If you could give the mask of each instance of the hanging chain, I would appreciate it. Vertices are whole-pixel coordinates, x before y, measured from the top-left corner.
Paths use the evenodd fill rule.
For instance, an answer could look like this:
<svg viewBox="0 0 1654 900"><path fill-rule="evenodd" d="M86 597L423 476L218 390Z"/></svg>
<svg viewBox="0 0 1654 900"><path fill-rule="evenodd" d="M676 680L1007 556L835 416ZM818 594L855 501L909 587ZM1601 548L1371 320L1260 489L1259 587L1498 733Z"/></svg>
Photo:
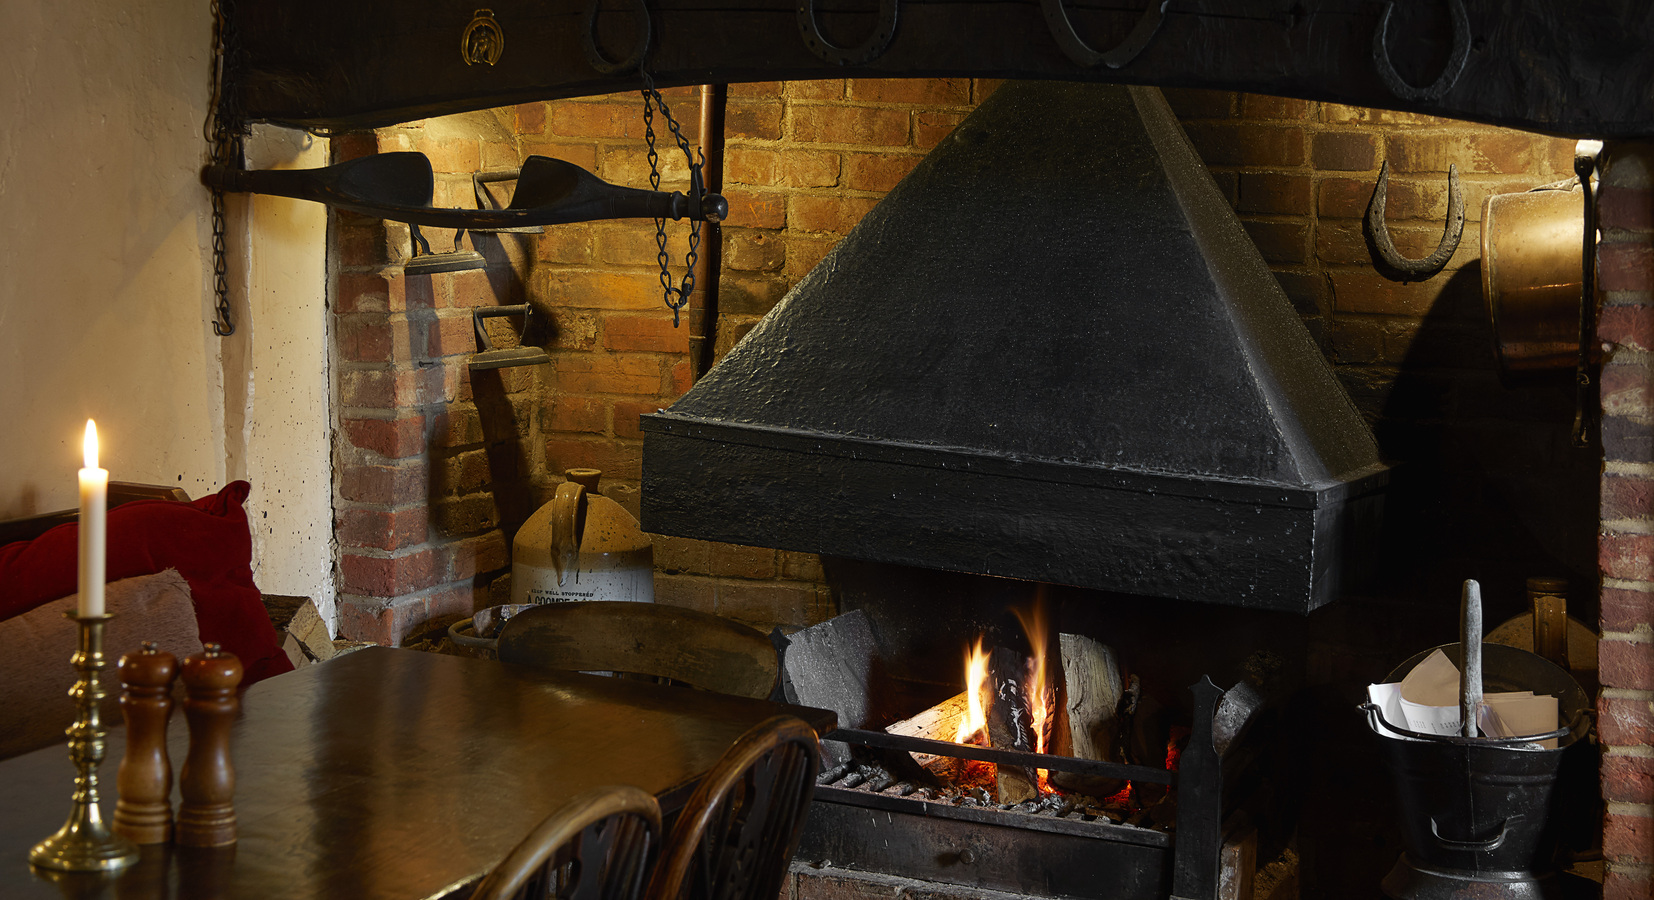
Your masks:
<svg viewBox="0 0 1654 900"><path fill-rule="evenodd" d="M644 119L651 189L659 191L661 178L654 126L654 111L657 107L675 141L687 160L691 176L689 189L692 208L698 208L704 192L702 171L704 156L692 151L679 126L646 69L640 66L643 83ZM703 221L701 217L692 217L685 263L686 269L678 287L673 287L667 250L666 219L655 218L660 280L665 304L673 311L674 328L679 327L680 312L687 304L695 285L695 271Z"/></svg>
<svg viewBox="0 0 1654 900"><path fill-rule="evenodd" d="M237 80L231 77L237 66L236 52L238 45L235 34L233 0L213 0L211 7L214 23L214 49L210 83L209 114L205 129L212 166L241 165L244 139L244 121L239 109L239 95L233 86ZM237 330L231 316L227 267L227 248L225 198L223 190L213 189L211 193L213 276L213 288L216 301L216 317L213 323L214 333L222 338L231 335Z"/></svg>

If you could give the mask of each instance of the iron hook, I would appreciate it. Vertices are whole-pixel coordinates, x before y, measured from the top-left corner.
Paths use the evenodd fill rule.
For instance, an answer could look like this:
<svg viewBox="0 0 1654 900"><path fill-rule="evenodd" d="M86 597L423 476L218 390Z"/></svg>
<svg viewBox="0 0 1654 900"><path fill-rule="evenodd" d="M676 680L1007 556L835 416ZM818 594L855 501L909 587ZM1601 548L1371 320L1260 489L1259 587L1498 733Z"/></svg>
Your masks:
<svg viewBox="0 0 1654 900"><path fill-rule="evenodd" d="M589 63L597 71L606 75L624 74L639 68L651 45L652 37L652 26L645 0L634 0L636 8L637 36L633 52L618 62L612 62L605 58L596 43L596 24L602 0L589 0L585 13L582 31L582 45Z"/></svg>
<svg viewBox="0 0 1654 900"><path fill-rule="evenodd" d="M1040 0L1050 32L1066 55L1075 63L1088 68L1103 64L1112 69L1118 69L1128 64L1140 54L1159 30L1171 0L1151 0L1132 30L1120 44L1108 51L1098 51L1090 47L1078 34L1063 5L1063 0Z"/></svg>
<svg viewBox="0 0 1654 900"><path fill-rule="evenodd" d="M1442 236L1435 251L1423 259L1410 259L1401 255L1392 241L1385 222L1388 161L1383 164L1365 219L1366 230L1375 252L1382 264L1402 275L1405 280L1422 280L1433 276L1443 269L1459 246L1465 221L1464 201L1455 164L1450 164L1448 178L1449 208Z"/></svg>
<svg viewBox="0 0 1654 900"><path fill-rule="evenodd" d="M1386 34L1394 4L1393 0L1385 3L1374 33L1373 44L1374 66L1385 85L1396 97L1413 102L1432 102L1438 100L1454 87L1468 59L1471 48L1471 26L1463 0L1447 0L1453 24L1453 42L1451 54L1442 72L1432 84L1423 88L1414 87L1402 80L1391 62L1387 46Z"/></svg>
<svg viewBox="0 0 1654 900"><path fill-rule="evenodd" d="M823 36L815 20L815 0L797 0L797 23L806 46L814 55L826 62L837 65L863 65L881 56L893 40L898 18L898 0L879 0L879 20L872 34L860 44L850 48L843 48L833 44Z"/></svg>

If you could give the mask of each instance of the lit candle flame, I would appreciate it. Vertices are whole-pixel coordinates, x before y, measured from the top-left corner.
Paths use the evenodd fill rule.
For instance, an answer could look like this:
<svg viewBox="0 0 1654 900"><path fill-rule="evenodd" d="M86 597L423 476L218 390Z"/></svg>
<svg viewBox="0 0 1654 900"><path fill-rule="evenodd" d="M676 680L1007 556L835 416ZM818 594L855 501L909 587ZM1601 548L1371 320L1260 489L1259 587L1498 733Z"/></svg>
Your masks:
<svg viewBox="0 0 1654 900"><path fill-rule="evenodd" d="M88 419L86 426L83 444L84 467L88 469L98 469L98 440L94 420Z"/></svg>

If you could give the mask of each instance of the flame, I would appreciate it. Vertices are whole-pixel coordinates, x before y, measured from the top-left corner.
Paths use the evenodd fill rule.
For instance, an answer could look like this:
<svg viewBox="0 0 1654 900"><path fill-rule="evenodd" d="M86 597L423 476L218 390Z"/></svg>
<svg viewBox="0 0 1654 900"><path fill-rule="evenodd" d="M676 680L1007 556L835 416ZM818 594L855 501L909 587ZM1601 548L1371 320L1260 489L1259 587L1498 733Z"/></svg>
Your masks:
<svg viewBox="0 0 1654 900"><path fill-rule="evenodd" d="M954 739L955 743L974 743L979 734L986 740L986 700L988 689L988 654L984 651L982 638L978 637L974 645L966 654L966 678L967 712L960 720Z"/></svg>
<svg viewBox="0 0 1654 900"><path fill-rule="evenodd" d="M99 451L97 434L94 421L88 418L83 440L83 455L84 467L88 469L98 469L98 461Z"/></svg>
<svg viewBox="0 0 1654 900"><path fill-rule="evenodd" d="M1048 669L1046 652L1050 635L1042 596L1038 597L1031 609L1013 608L1013 612L1022 626L1032 649L1032 655L1029 661L1029 677L1027 685L1032 725L1035 739L1035 752L1043 754L1051 752L1049 747L1056 711L1055 688ZM1051 793L1055 790L1050 786L1048 769L1036 769L1040 793Z"/></svg>

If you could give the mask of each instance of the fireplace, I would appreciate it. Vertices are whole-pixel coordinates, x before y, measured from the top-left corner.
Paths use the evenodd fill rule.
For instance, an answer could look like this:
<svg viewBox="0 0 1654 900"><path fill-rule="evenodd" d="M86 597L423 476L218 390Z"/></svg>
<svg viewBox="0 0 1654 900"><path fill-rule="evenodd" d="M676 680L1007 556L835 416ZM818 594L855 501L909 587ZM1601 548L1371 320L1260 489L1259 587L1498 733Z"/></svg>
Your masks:
<svg viewBox="0 0 1654 900"><path fill-rule="evenodd" d="M1311 666L1306 625L1247 620L1265 611L1305 615L1361 592L1382 546L1381 501L1388 474L1363 423L1155 90L1045 84L1006 85L971 115L837 245L720 364L672 407L643 417L642 522L652 532L842 557L827 569L841 606L869 611L879 646L877 695L946 668L934 650L964 644L970 608L959 599L992 589L939 582L936 570L1066 584L1064 614L1104 636L1135 620L1128 644L1160 677L1154 688L1208 744L1212 703L1240 681L1237 655L1272 654L1301 682ZM1176 777L1189 814L1175 835L1116 822L1058 839L1038 819L1007 825L988 811L958 822L959 793L901 798L915 784L875 767L878 800L828 784L804 849L842 869L1044 896L1084 895L1088 881L1112 896L1215 897L1224 835L1247 818L1227 789L1246 782L1270 800L1257 814L1290 831L1299 827L1291 783L1255 786L1276 758L1241 773L1202 746L1195 769ZM1329 710L1299 710L1281 726L1301 739L1270 752L1350 759L1353 747L1322 739ZM1072 880L1026 875L1000 858L947 862L946 842L1016 845L1036 873L1061 867ZM1298 848L1317 855L1357 856L1313 819ZM866 754L879 746L856 712L800 689L797 700L837 707ZM1284 834L1264 834L1270 862L1287 857ZM1202 633L1229 643L1228 653L1195 653ZM1070 852L1108 860L1095 869L1071 864ZM1015 333L997 324L1008 308L1022 317ZM1096 842L1089 851L1062 849L1072 838ZM1211 604L1241 607L1239 614L1211 615ZM874 734L889 718L867 717Z"/></svg>
<svg viewBox="0 0 1654 900"><path fill-rule="evenodd" d="M1394 113L1250 95L1168 90L1168 98L1227 199L1376 436L1386 459L1403 463L1392 474L1375 582L1306 616L1092 590L1070 608L1142 608L1180 624L1172 642L1222 657L1230 630L1245 627L1248 646L1282 643L1304 667L1318 743L1343 754L1303 752L1305 812L1328 837L1318 846L1299 847L1307 896L1374 884L1397 851L1385 799L1343 778L1379 766L1350 710L1358 688L1425 644L1452 639L1457 580L1472 573L1488 587L1490 623L1519 612L1525 574L1568 575L1578 617L1594 618L1596 462L1566 447L1573 392L1567 385L1499 386L1480 316L1471 219L1463 249L1439 279L1393 284L1372 273L1359 222L1380 160L1392 160L1390 219L1402 252L1422 256L1439 234L1448 145L1473 149L1472 163L1456 156L1475 211L1478 192L1522 189L1566 176L1573 143ZM545 475L575 464L603 467L607 492L635 510L640 486L638 414L670 406L690 382L681 334L652 302L652 225L573 226L538 237L472 236L493 263L489 272L410 277L399 270L407 236L349 216L340 221L343 268L336 322L341 348L341 542L345 631L395 642L502 599L506 548L518 522L556 485ZM996 84L962 79L927 81L824 81L732 87L726 191L732 196L717 340L722 354ZM526 152L553 152L626 184L640 179L638 139L619 126L637 113L633 95L523 105L459 122L430 120L335 144L350 152L419 147L432 153L457 187L472 168L502 166ZM657 538L657 598L789 631L827 619L847 606L814 553L662 535ZM552 351L553 367L467 378L469 307L528 298L552 325L527 339ZM693 92L667 92L682 119ZM404 526L410 516L431 525L415 534Z"/></svg>

